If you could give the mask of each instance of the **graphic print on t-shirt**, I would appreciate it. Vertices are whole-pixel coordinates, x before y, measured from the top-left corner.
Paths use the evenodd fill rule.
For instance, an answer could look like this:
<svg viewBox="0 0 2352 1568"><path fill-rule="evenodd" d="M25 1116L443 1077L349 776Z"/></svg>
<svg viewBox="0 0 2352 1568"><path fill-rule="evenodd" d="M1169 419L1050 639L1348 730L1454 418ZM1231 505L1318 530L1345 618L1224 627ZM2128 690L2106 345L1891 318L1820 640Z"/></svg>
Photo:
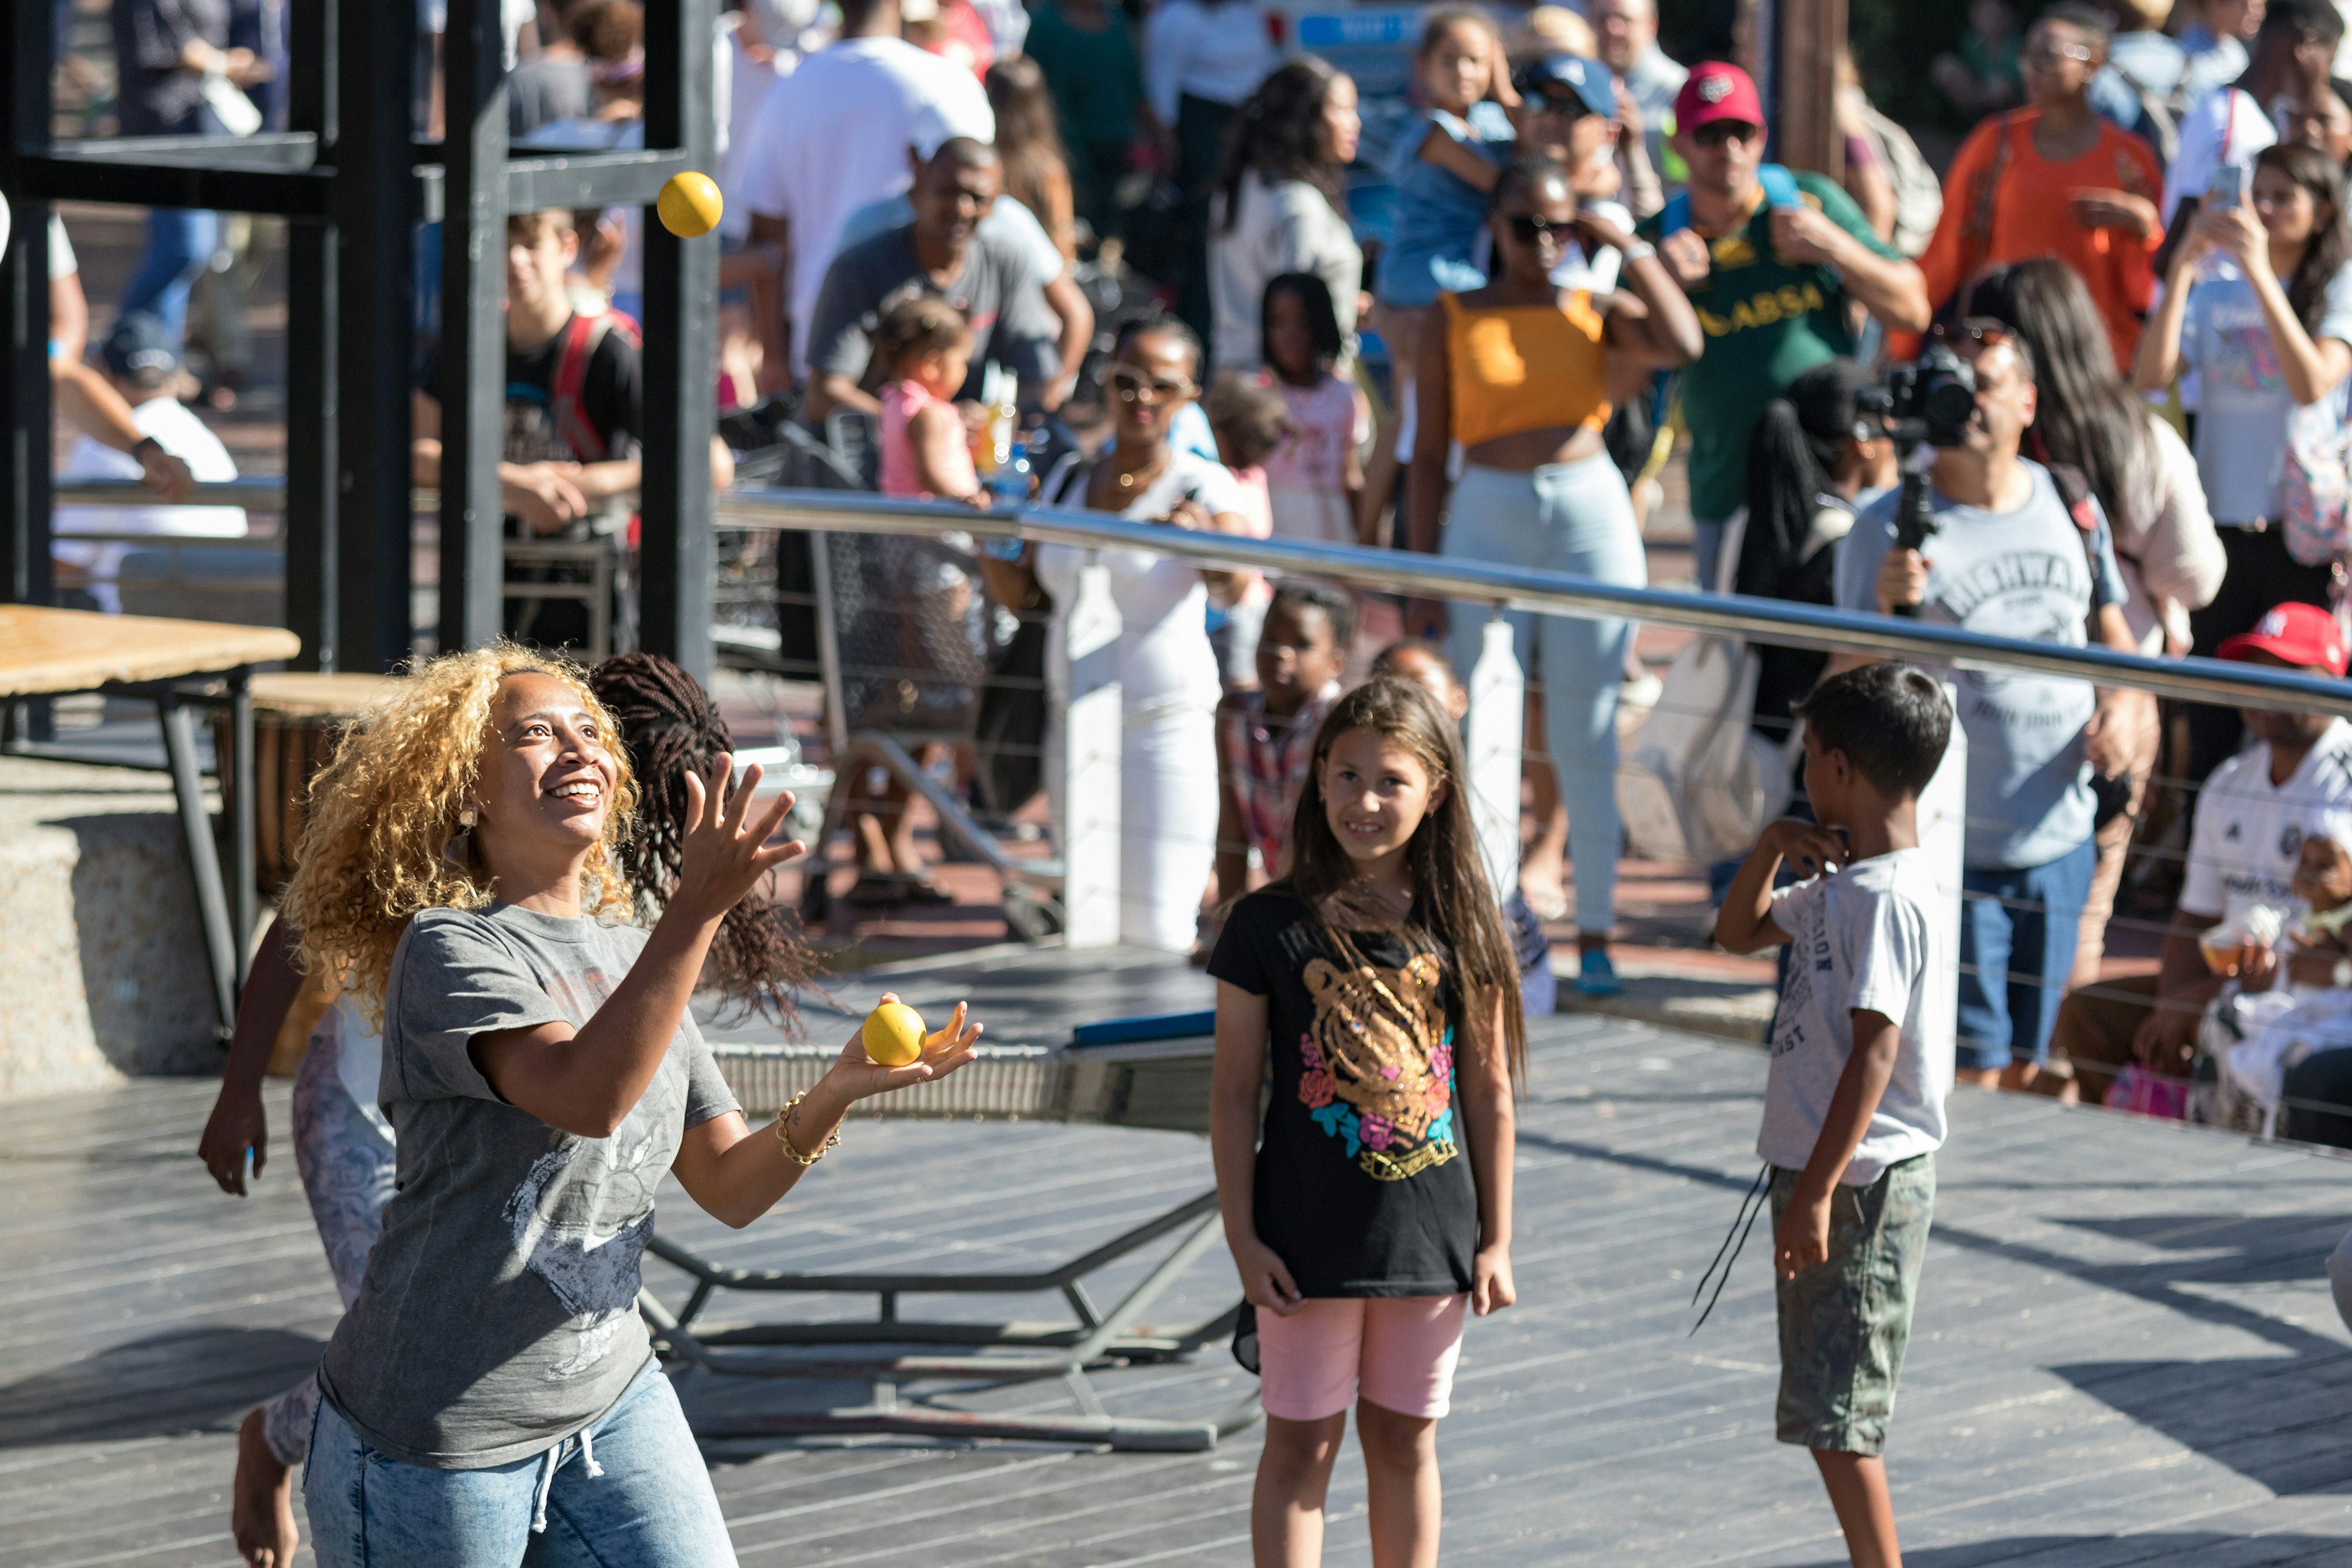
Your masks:
<svg viewBox="0 0 2352 1568"><path fill-rule="evenodd" d="M1349 971L1320 957L1310 960L1301 974L1315 1008L1311 1028L1298 1039L1304 1069L1298 1092L1316 1123L1336 1139L1364 1173L1380 1180L1399 1181L1454 1159L1457 1151L1453 1130L1453 1032L1445 1023L1440 994L1442 968L1434 955L1416 954L1400 970L1364 964Z"/></svg>
<svg viewBox="0 0 2352 1568"><path fill-rule="evenodd" d="M683 1111L683 1073L667 1059L614 1135L603 1141L566 1135L535 1162L509 1199L503 1213L514 1234L514 1266L540 1279L570 1317L571 1353L547 1365L541 1374L545 1381L562 1382L600 1364L623 1327L635 1317L640 1259L652 1231L655 1194L675 1146L665 1131ZM571 1016L592 1016L617 986L601 968L576 976L546 975L541 982L548 995ZM611 1222L616 1215L634 1215L615 1228Z"/></svg>

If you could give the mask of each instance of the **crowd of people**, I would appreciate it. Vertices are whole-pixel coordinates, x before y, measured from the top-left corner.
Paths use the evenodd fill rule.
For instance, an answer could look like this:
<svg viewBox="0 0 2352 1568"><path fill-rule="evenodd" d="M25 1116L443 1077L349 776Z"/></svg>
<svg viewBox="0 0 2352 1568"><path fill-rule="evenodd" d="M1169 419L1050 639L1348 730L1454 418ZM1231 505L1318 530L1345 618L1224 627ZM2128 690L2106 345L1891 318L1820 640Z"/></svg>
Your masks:
<svg viewBox="0 0 2352 1568"><path fill-rule="evenodd" d="M1520 565L1640 585L1664 464L1685 462L1696 584L2065 647L2223 658L2343 679L2337 582L2351 547L2352 94L2333 75L2346 26L2328 0L2053 3L2027 27L1990 0L1933 79L1975 124L1940 179L1843 62L1835 177L1769 160L1765 100L1739 62L1666 58L1649 0L1427 16L1403 99L1369 102L1346 71L1281 45L1253 0L750 0L719 28L723 406L785 416L889 495L1080 509L1189 530ZM730 1225L763 1215L828 1148L851 1101L960 1068L977 1036L959 1016L911 1068L877 1068L856 1046L766 1134L751 1134L687 1008L705 965L738 1002L780 1010L808 961L763 886L781 807L753 819L707 696L657 660L576 668L513 643L431 662L344 738L253 985L205 1157L231 1191L265 1144L254 1084L281 1028L310 1033L294 1142L349 1310L316 1376L247 1422L234 1507L249 1563L289 1560L297 1463L320 1561L520 1562L546 1537L585 1560L729 1562L715 1500L634 1309L636 1262L661 1175ZM1623 699L1670 712L1620 618L1506 616L1528 695L1528 847L1516 889L1489 885L1459 739L1487 608L1195 566L1148 550L972 549L884 552L887 610L971 639L945 667L984 685L1020 624L1104 582L1119 613L1121 939L1199 957L1219 985L1213 1143L1244 1310L1234 1352L1260 1373L1269 1425L1252 1521L1263 1561L1313 1563L1340 1426L1355 1405L1383 1561L1435 1561L1435 1445L1465 1315L1510 1306L1511 1107L1529 1015L1554 1003L1546 921L1575 930L1574 987L1612 995ZM1717 941L1739 952L1802 943L1780 992L1761 1139L1783 1324L1780 1437L1813 1451L1857 1564L1896 1561L1883 1449L1932 1201L1948 1077L2352 1142L2352 746L2343 720L2155 702L2090 680L1759 648L1738 714L1785 783L1717 875ZM643 441L641 211L510 215L502 490L513 533L626 542ZM80 458L176 490L219 468L176 400L237 390L184 377L185 290L221 243L206 215L160 214L98 370L61 342L52 375L97 444ZM632 0L546 0L511 27L510 134L540 149L642 146L645 12ZM228 135L267 112L273 49L238 39L239 6L120 0L125 129ZM2159 797L2176 817L2181 879L2156 976L2100 982L2108 916ZM1912 541L1883 370L1916 361L1967 389L1915 465L1934 534ZM1962 921L1946 935L1916 813L1955 731L1968 747ZM418 320L415 477L439 478L437 327L428 288ZM545 647L580 647L576 599L514 586L509 630ZM904 815L859 849L887 888L922 879Z"/></svg>
<svg viewBox="0 0 2352 1568"><path fill-rule="evenodd" d="M1167 0L1144 13L1096 1L855 0L824 15L798 0L730 6L713 39L725 219L720 405L781 411L822 437L859 431L881 490L988 502L1016 443L1035 500L1187 527L1536 566L1638 585L1664 463L1682 454L1698 587L1948 619L1976 630L2177 657L2233 647L2285 604L2333 610L2347 543L2347 370L2352 370L2352 91L2335 75L2345 24L2328 0L2058 1L2021 30L2006 4L1982 0L1933 82L1975 124L1940 180L1840 59L1837 177L1769 161L1765 102L1738 63L1669 59L1648 0L1539 7L1507 25L1470 5L1427 16L1403 97L1366 101L1343 70L1281 47L1253 0ZM1969 1070L1990 1081L2074 1090L2046 1068L2061 999L2094 981L2137 826L2170 822L2161 853L2191 854L2193 795L2245 742L2240 717L2067 680L1958 675L1971 756L1962 1028ZM1204 957L1222 908L1280 866L1265 836L1234 828L1284 816L1244 775L1262 766L1295 794L1298 750L1256 652L1280 584L1139 554L1114 561L1125 705L1123 936ZM509 226L504 498L513 533L626 542L642 437L640 211L516 213ZM1573 924L1579 991L1612 994L1622 697L1658 703L1624 621L1514 615L1508 624L1531 689L1522 899L1533 921ZM78 472L127 473L126 449L223 478L227 456L161 388L206 395L178 362L203 215L159 214L98 372L58 345L75 400L110 394L130 418L78 452ZM545 0L510 9L509 133L548 149L642 145L645 14L634 0ZM239 7L122 3L123 128L217 135L277 111L282 52ZM1977 415L1932 463L1933 545L1894 549L1895 454L1874 421L1877 372L1937 346L1972 373ZM975 640L958 668L985 682L1013 615L1035 616L1075 590L1076 554L1043 550L909 577L903 595ZM1386 645L1418 638L1468 672L1485 635L1476 607L1353 593L1332 679L1360 678ZM1816 654L1758 647L1754 725L1793 774L1793 706L1829 666ZM930 895L897 800L898 831L860 836L875 899ZM515 584L509 632L555 647L582 642L584 606ZM420 318L414 473L438 479L437 334ZM63 546L59 557L104 608L120 545ZM166 531L234 531L233 511L147 508ZM138 526L113 511L60 526ZM714 443L715 484L739 455Z"/></svg>
<svg viewBox="0 0 2352 1568"><path fill-rule="evenodd" d="M2287 602L2332 607L2342 554L2346 371L2352 366L2352 89L2335 74L2345 26L2328 0L2058 2L2023 28L2002 0L1981 0L1932 81L1975 125L1938 181L1840 59L1838 178L1768 161L1764 101L1738 64L1670 60L1648 0L1539 7L1507 25L1470 5L1428 16L1403 98L1365 102L1344 71L1283 47L1253 0L1168 0L1145 11L1093 1L857 0L823 15L803 0L743 0L712 37L723 190L721 407L781 409L810 430L863 429L885 491L980 499L1007 453L970 437L984 396L1017 409L1036 496L1187 526L1534 565L1635 584L1667 454L1681 449L1699 587L1948 616L1970 626L2174 655L2216 651ZM2095 977L2106 921L2153 776L2199 785L2242 743L2237 715L2056 683L2032 702L1986 694L1962 710L1974 753L1969 973L2011 977L1972 997L1970 1037L1986 1068L2021 1085L2045 1061L2058 995ZM626 543L642 437L642 211L515 213L509 226L504 498L514 534ZM1247 699L1273 584L1139 561L1118 580L1129 731L1124 810L1138 847L1125 934L1166 948L1197 944L1197 917L1276 869L1259 847L1221 837L1211 731L1219 704ZM232 478L228 454L183 404L236 397L223 349L189 317L227 244L217 215L157 211L97 366L81 363L88 314L62 225L52 226L53 360L65 408L90 428L74 474ZM1647 697L1627 622L1517 616L1513 641L1532 679L1525 900L1538 921L1573 921L1580 990L1611 994L1621 691ZM115 110L126 133L234 136L283 116L284 47L268 6L121 0ZM547 0L507 6L511 139L545 150L642 146L646 16L635 0ZM1889 449L1865 427L1874 370L1916 357L1931 333L1975 368L1983 414L1935 468L1939 542L1873 574L1893 503ZM1459 606L1359 594L1342 666L1359 676L1384 643L1417 637L1474 664L1482 618ZM65 511L58 531L236 532L235 510L179 506ZM1050 553L971 570L956 614L989 596L1016 615L1051 605L1058 569ZM1760 649L1757 724L1792 757L1789 709L1824 666L1790 649ZM420 289L414 476L438 479L437 304ZM578 646L589 618L578 596L516 584L507 629L541 644ZM2006 527L2052 550L2048 585L1955 593L1961 574L2011 562ZM113 543L58 547L68 591L117 608ZM420 13L419 130L439 130L437 19ZM922 887L902 842L884 894ZM736 454L714 444L713 482L728 483Z"/></svg>

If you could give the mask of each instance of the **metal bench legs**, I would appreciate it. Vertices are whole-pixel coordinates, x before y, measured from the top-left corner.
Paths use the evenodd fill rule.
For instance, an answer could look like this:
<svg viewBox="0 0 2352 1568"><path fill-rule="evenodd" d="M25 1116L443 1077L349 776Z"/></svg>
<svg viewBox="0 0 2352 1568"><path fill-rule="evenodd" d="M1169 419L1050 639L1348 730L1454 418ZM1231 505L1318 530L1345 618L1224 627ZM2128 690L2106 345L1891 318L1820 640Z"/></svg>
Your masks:
<svg viewBox="0 0 2352 1568"><path fill-rule="evenodd" d="M1097 1367L1179 1359L1231 1332L1234 1310L1184 1330L1153 1330L1139 1321L1192 1263L1221 1240L1213 1188L1057 1268L1029 1274L800 1274L717 1268L656 1235L648 1250L698 1281L685 1307L674 1315L645 1290L638 1302L660 1350L700 1373L801 1380L871 1380L876 1394L867 1405L816 1411L723 1415L696 1421L697 1435L708 1438L822 1434L908 1434L1102 1444L1130 1451L1200 1451L1259 1418L1255 1393L1217 1415L1192 1420L1115 1416L1106 1410L1087 1374ZM717 1289L875 1294L880 1299L875 1319L853 1322L765 1324L704 1331L692 1327ZM906 1294L1009 1295L1058 1290L1079 1320L1076 1326L1038 1322L965 1323L900 1320L898 1299ZM904 1384L940 1381L997 1384L1062 1381L1076 1413L1062 1415L971 1412L898 1397ZM1181 1233L1177 1246L1107 1313L1098 1311L1085 1289L1085 1278L1166 1237ZM955 1347L966 1353L813 1354L791 1348L858 1344Z"/></svg>

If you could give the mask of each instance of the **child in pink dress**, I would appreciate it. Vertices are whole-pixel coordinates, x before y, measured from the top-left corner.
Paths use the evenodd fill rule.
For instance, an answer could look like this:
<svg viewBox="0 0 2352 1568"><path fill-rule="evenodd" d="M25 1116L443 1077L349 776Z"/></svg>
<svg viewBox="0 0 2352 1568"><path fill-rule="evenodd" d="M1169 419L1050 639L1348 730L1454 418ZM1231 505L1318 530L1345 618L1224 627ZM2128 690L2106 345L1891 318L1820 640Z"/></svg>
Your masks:
<svg viewBox="0 0 2352 1568"><path fill-rule="evenodd" d="M888 377L881 391L879 489L884 495L979 501L982 494L962 418L952 401L966 377L971 349L971 331L962 315L952 305L934 298L918 297L899 301L884 311L874 331L874 352Z"/></svg>
<svg viewBox="0 0 2352 1568"><path fill-rule="evenodd" d="M1361 542L1357 521L1364 483L1360 453L1371 427L1369 405L1356 384L1334 373L1343 342L1327 285L1312 274L1286 274L1269 280L1265 295L1263 337L1272 385L1287 405L1289 434L1264 461L1276 536L1345 545Z"/></svg>

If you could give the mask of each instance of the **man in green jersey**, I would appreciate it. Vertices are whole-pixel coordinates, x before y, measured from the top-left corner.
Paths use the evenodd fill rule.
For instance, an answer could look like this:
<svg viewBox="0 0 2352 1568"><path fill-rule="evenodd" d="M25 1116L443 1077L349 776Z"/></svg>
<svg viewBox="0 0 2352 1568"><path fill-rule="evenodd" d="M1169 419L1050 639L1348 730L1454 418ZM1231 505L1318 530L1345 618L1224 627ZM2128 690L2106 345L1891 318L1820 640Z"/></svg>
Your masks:
<svg viewBox="0 0 2352 1568"><path fill-rule="evenodd" d="M1753 81L1737 66L1710 61L1693 68L1675 101L1674 146L1687 168L1688 189L1638 229L1689 295L1706 334L1703 356L1680 374L1680 405L1692 438L1689 472L1696 574L1702 588L1713 589L1725 523L1742 504L1748 435L1769 403L1804 370L1853 349L1852 304L1858 304L1891 331L1923 331L1931 317L1919 268L1878 239L1858 207L1832 180L1809 172L1792 174L1766 163L1761 100Z"/></svg>

